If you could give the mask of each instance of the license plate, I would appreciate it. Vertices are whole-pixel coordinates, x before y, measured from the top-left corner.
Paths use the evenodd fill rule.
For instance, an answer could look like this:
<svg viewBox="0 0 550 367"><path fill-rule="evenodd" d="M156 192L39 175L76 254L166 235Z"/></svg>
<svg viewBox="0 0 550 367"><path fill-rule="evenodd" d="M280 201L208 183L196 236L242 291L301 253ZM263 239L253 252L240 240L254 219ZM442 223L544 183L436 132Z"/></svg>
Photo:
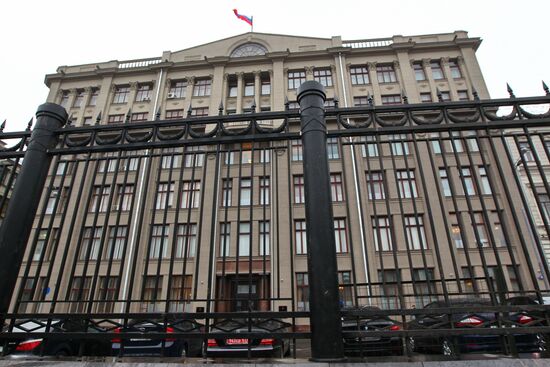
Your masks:
<svg viewBox="0 0 550 367"><path fill-rule="evenodd" d="M248 344L248 339L227 339L226 342L226 344L231 345L239 345Z"/></svg>

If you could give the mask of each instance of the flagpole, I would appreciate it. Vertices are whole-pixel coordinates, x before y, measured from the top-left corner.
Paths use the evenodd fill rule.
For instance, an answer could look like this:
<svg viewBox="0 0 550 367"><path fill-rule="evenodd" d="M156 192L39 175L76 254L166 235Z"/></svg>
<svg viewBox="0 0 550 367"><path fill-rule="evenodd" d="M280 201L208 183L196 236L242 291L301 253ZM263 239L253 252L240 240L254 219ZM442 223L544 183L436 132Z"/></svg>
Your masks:
<svg viewBox="0 0 550 367"><path fill-rule="evenodd" d="M253 16L251 16L251 32L253 32Z"/></svg>

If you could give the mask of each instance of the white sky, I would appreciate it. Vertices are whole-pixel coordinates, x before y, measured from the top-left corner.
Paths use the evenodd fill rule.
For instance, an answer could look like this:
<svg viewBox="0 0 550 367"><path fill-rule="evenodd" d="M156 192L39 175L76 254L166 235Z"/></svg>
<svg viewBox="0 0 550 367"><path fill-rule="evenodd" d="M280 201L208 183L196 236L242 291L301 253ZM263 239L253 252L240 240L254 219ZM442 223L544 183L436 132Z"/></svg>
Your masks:
<svg viewBox="0 0 550 367"><path fill-rule="evenodd" d="M505 83L509 81L517 96L542 95L541 79L550 84L550 47L549 36L550 0L461 0L455 1L415 0L370 1L364 0L343 0L333 1L289 0L268 1L256 0L203 0L199 1L171 0L97 0L93 1L63 0L34 1L28 0L2 0L0 6L0 122L7 118L7 131L23 129L40 104L45 101L47 90L43 82L45 74L55 73L57 66L160 56L163 50L174 51L246 32L250 29L246 23L237 19L231 11L236 7L241 14L254 17L254 30L259 32L322 37L340 36L344 39L358 39L449 32L466 29L471 37L481 37L483 42L477 53L492 98L507 97Z"/></svg>

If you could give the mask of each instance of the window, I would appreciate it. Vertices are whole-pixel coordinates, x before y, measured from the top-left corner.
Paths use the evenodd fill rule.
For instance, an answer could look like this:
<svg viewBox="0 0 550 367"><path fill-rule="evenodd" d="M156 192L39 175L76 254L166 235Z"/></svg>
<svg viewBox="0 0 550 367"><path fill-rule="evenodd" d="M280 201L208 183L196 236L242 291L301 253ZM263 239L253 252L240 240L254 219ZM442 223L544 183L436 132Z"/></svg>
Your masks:
<svg viewBox="0 0 550 367"><path fill-rule="evenodd" d="M297 304L297 311L300 312L309 311L309 290L308 277L308 273L296 273L296 284L297 290L296 294Z"/></svg>
<svg viewBox="0 0 550 367"><path fill-rule="evenodd" d="M169 225L153 225L152 227L150 248L149 251L149 257L152 259L159 259L160 257L165 258L167 253L169 230Z"/></svg>
<svg viewBox="0 0 550 367"><path fill-rule="evenodd" d="M170 312L192 312L191 307L190 301L192 294L192 276L188 275L182 276L183 275L172 276L172 281L170 289L170 300L172 301L170 305Z"/></svg>
<svg viewBox="0 0 550 367"><path fill-rule="evenodd" d="M379 216L377 217L372 217L372 222L374 237L375 247L376 251L390 251L393 249L392 238L390 228L390 221L388 217L384 216Z"/></svg>
<svg viewBox="0 0 550 367"><path fill-rule="evenodd" d="M204 160L204 153L202 152L204 148L203 146L186 146L185 149L184 163L184 167L188 168L193 167L202 167Z"/></svg>
<svg viewBox="0 0 550 367"><path fill-rule="evenodd" d="M75 276L71 282L71 286L69 300L71 301L70 306L70 313L80 313L84 312L87 302L81 302L89 299L92 280L92 277L88 276L84 277L80 276Z"/></svg>
<svg viewBox="0 0 550 367"><path fill-rule="evenodd" d="M238 57L259 56L264 55L267 53L267 49L262 45L257 43L247 43L238 47L231 53L230 57Z"/></svg>
<svg viewBox="0 0 550 367"><path fill-rule="evenodd" d="M293 139L295 140L291 140L291 160L294 161L302 161L303 159L302 141L297 139Z"/></svg>
<svg viewBox="0 0 550 367"><path fill-rule="evenodd" d="M444 168L439 168L439 174L443 191L443 193L445 197L451 197L452 195L448 174L446 169Z"/></svg>
<svg viewBox="0 0 550 367"><path fill-rule="evenodd" d="M85 116L83 119L83 126L88 126L93 124L93 118L90 116Z"/></svg>
<svg viewBox="0 0 550 367"><path fill-rule="evenodd" d="M89 209L89 212L107 212L110 193L110 186L94 186L93 188L91 201Z"/></svg>
<svg viewBox="0 0 550 367"><path fill-rule="evenodd" d="M385 309L394 309L398 307L399 303L398 295L399 295L398 271L394 270L378 270L378 278L380 283L380 295L382 296L380 299L380 308Z"/></svg>
<svg viewBox="0 0 550 367"><path fill-rule="evenodd" d="M159 182L157 190L155 205L155 209L161 209L161 210L172 207L173 201L174 186L175 186L173 181L169 183L167 182Z"/></svg>
<svg viewBox="0 0 550 367"><path fill-rule="evenodd" d="M241 164L251 164L252 162L252 151L249 149L252 149L252 144L246 143L242 145L242 149L240 152L240 156Z"/></svg>
<svg viewBox="0 0 550 367"><path fill-rule="evenodd" d="M297 89L300 85L306 81L306 76L305 71L289 71L288 74L288 89L290 90Z"/></svg>
<svg viewBox="0 0 550 367"><path fill-rule="evenodd" d="M290 101L292 102L288 102L288 109L291 110L299 110L300 107L298 102L296 101Z"/></svg>
<svg viewBox="0 0 550 367"><path fill-rule="evenodd" d="M436 80L444 79L444 76L443 71L441 67L441 65L439 61L431 61L430 64L431 69L432 73L433 79Z"/></svg>
<svg viewBox="0 0 550 367"><path fill-rule="evenodd" d="M434 282L434 278L433 269L429 268L424 268L422 269L413 269L413 276L415 291L415 302L417 308L422 308L429 303L438 299L434 294L436 291Z"/></svg>
<svg viewBox="0 0 550 367"><path fill-rule="evenodd" d="M109 227L109 233L107 247L104 256L105 259L109 259L118 260L122 259L124 248L125 243L127 238L127 231L128 227L124 225L125 226L113 226Z"/></svg>
<svg viewBox="0 0 550 367"><path fill-rule="evenodd" d="M196 117L207 116L209 115L209 108L207 107L201 107L199 108L192 108L191 115L192 116Z"/></svg>
<svg viewBox="0 0 550 367"><path fill-rule="evenodd" d="M304 179L303 175L294 175L293 177L294 189L294 203L297 204L301 204L305 202L304 180Z"/></svg>
<svg viewBox="0 0 550 367"><path fill-rule="evenodd" d="M191 258L195 256L196 251L197 231L197 227L196 223L191 223L189 224L180 224L177 226L176 243L176 252L175 254L176 258Z"/></svg>
<svg viewBox="0 0 550 367"><path fill-rule="evenodd" d="M123 123L124 121L125 115L123 114L117 114L115 115L108 115L108 119L107 122L108 124Z"/></svg>
<svg viewBox="0 0 550 367"><path fill-rule="evenodd" d="M193 181L182 181L181 198L181 203L180 208L199 208L200 196L201 182L197 180Z"/></svg>
<svg viewBox="0 0 550 367"><path fill-rule="evenodd" d="M334 219L334 230L336 250L337 253L347 253L348 251L347 237L346 226L346 220L343 218Z"/></svg>
<svg viewBox="0 0 550 367"><path fill-rule="evenodd" d="M341 173L331 173L330 175L331 191L331 197L333 202L339 202L344 201L344 199L342 177Z"/></svg>
<svg viewBox="0 0 550 367"><path fill-rule="evenodd" d="M224 153L224 164L227 165L231 165L235 164L235 152L233 151L229 151Z"/></svg>
<svg viewBox="0 0 550 367"><path fill-rule="evenodd" d="M79 257L79 260L85 260L87 259L92 260L96 260L98 259L101 242L101 239L103 231L103 227L85 227L82 240Z"/></svg>
<svg viewBox="0 0 550 367"><path fill-rule="evenodd" d="M265 79L263 75L261 78L261 95L271 95L271 83L268 75Z"/></svg>
<svg viewBox="0 0 550 367"><path fill-rule="evenodd" d="M433 102L431 93L420 93L420 98L422 103L428 103Z"/></svg>
<svg viewBox="0 0 550 367"><path fill-rule="evenodd" d="M509 278L511 291L518 292L520 291L520 282L519 269L516 268L512 265L507 265L508 276Z"/></svg>
<svg viewBox="0 0 550 367"><path fill-rule="evenodd" d="M220 256L229 256L230 252L230 234L231 224L227 222L225 223L220 223Z"/></svg>
<svg viewBox="0 0 550 367"><path fill-rule="evenodd" d="M260 205L269 205L270 203L270 177L261 177L259 178L260 182Z"/></svg>
<svg viewBox="0 0 550 367"><path fill-rule="evenodd" d="M295 227L295 238L296 254L307 254L307 245L306 228L306 224L305 220L296 220L294 221Z"/></svg>
<svg viewBox="0 0 550 367"><path fill-rule="evenodd" d="M533 153L528 142L521 142L517 145L519 145L519 151L526 163L527 162L531 162L535 161L535 158Z"/></svg>
<svg viewBox="0 0 550 367"><path fill-rule="evenodd" d="M385 95L381 96L382 105L390 105L401 104L401 96L399 95Z"/></svg>
<svg viewBox="0 0 550 367"><path fill-rule="evenodd" d="M451 101L450 94L448 91L443 91L439 93L441 94L441 99L443 102L447 102Z"/></svg>
<svg viewBox="0 0 550 367"><path fill-rule="evenodd" d="M390 141L391 140L401 140L397 142L392 142L390 143L392 155L407 155L409 154L408 143L406 142L401 141L408 138L406 134L395 134L389 136Z"/></svg>
<svg viewBox="0 0 550 367"><path fill-rule="evenodd" d="M268 163L270 162L271 150L267 149L263 149L261 150L260 151L260 163Z"/></svg>
<svg viewBox="0 0 550 367"><path fill-rule="evenodd" d="M423 219L422 215L407 215L404 217L405 221L405 226L406 230L407 242L409 246L409 250L414 250L427 249L427 243L424 230Z"/></svg>
<svg viewBox="0 0 550 367"><path fill-rule="evenodd" d="M548 222L550 222L550 196L547 194L538 194L538 198L543 211L543 213L542 213Z"/></svg>
<svg viewBox="0 0 550 367"><path fill-rule="evenodd" d="M398 170L396 173L399 190L399 198L417 198L417 189L415 181L415 175L414 170Z"/></svg>
<svg viewBox="0 0 550 367"><path fill-rule="evenodd" d="M60 194L60 189L57 187L53 187L50 193L47 204L46 205L46 209L45 214L54 214L54 212L56 208L55 206L58 198Z"/></svg>
<svg viewBox="0 0 550 367"><path fill-rule="evenodd" d="M378 151L378 147L376 143L374 143L376 137L372 136L362 136L361 138L360 136L360 141L365 143L361 145L362 155L364 157L376 157L379 155Z"/></svg>
<svg viewBox="0 0 550 367"><path fill-rule="evenodd" d="M332 74L330 69L315 69L313 72L314 80L326 87L331 87L333 84L332 78Z"/></svg>
<svg viewBox="0 0 550 367"><path fill-rule="evenodd" d="M489 245L487 228L485 223L484 220L483 215L481 212L477 212L475 213L474 214L474 228L477 233L479 237L479 242L477 243L478 247L488 247ZM477 237L476 240L477 242Z"/></svg>
<svg viewBox="0 0 550 367"><path fill-rule="evenodd" d="M250 222L242 222L239 224L238 245L238 256L250 256L251 234L251 229Z"/></svg>
<svg viewBox="0 0 550 367"><path fill-rule="evenodd" d="M393 65L382 65L376 67L377 73L378 82L381 83L394 83L397 81L395 71Z"/></svg>
<svg viewBox="0 0 550 367"><path fill-rule="evenodd" d="M169 169L178 168L180 165L180 160L181 156L178 152L178 148L172 147L174 148L163 148L161 151L161 168L164 169Z"/></svg>
<svg viewBox="0 0 550 367"><path fill-rule="evenodd" d="M228 97L237 97L238 93L238 85L237 78L234 76L236 75L232 75L228 77Z"/></svg>
<svg viewBox="0 0 550 367"><path fill-rule="evenodd" d="M143 84L138 86L138 88L135 101L138 102L150 101L151 99L152 85L148 84Z"/></svg>
<svg viewBox="0 0 550 367"><path fill-rule="evenodd" d="M197 79L195 83L193 92L193 96L210 96L211 92L211 79Z"/></svg>
<svg viewBox="0 0 550 367"><path fill-rule="evenodd" d="M446 140L448 144L449 148L448 149L449 152L453 152L455 151L458 153L464 152L464 148L461 137L460 132L453 131L452 133L451 131L451 139L447 140Z"/></svg>
<svg viewBox="0 0 550 367"><path fill-rule="evenodd" d="M418 81L422 81L426 80L426 76L424 71L422 63L413 63L413 68L415 76L415 80Z"/></svg>
<svg viewBox="0 0 550 367"><path fill-rule="evenodd" d="M60 105L65 108L68 106L69 100L69 91L63 91L61 95Z"/></svg>
<svg viewBox="0 0 550 367"><path fill-rule="evenodd" d="M241 178L240 181L240 205L243 206L250 206L251 204L252 181L252 179L250 178Z"/></svg>
<svg viewBox="0 0 550 367"><path fill-rule="evenodd" d="M361 96L359 97L355 97L353 98L353 102L355 107L363 106L367 106L368 104L368 98L365 96Z"/></svg>
<svg viewBox="0 0 550 367"><path fill-rule="evenodd" d="M115 86L115 89L113 97L113 104L127 103L128 101L129 94L130 90L129 86Z"/></svg>
<svg viewBox="0 0 550 367"><path fill-rule="evenodd" d="M146 301L142 303L143 311L148 312L155 312L160 311L161 304L156 302L160 298L160 294L162 290L163 277L154 275L152 276L144 276L143 300ZM164 303L161 305L164 306Z"/></svg>
<svg viewBox="0 0 550 367"><path fill-rule="evenodd" d="M331 160L340 158L339 151L338 143L338 138L328 138L327 141L327 151L328 159L332 159Z"/></svg>
<svg viewBox="0 0 550 367"><path fill-rule="evenodd" d="M266 255L270 255L270 221L258 221L259 229L259 255L262 256Z"/></svg>
<svg viewBox="0 0 550 367"><path fill-rule="evenodd" d="M352 307L353 305L351 281L351 271L338 271L339 288L339 292L340 306L343 307Z"/></svg>
<svg viewBox="0 0 550 367"><path fill-rule="evenodd" d="M134 184L117 184L117 198L115 199L114 210L129 211L131 207L134 191Z"/></svg>
<svg viewBox="0 0 550 367"><path fill-rule="evenodd" d="M467 293L473 294L475 290L475 280L473 275L472 277L472 272L475 272L474 271L473 267L471 272L469 267L462 267L462 274L464 285L464 292Z"/></svg>
<svg viewBox="0 0 550 367"><path fill-rule="evenodd" d="M76 95L73 103L73 107L76 108L80 108L82 105L84 98L84 90L79 89L79 90L76 91Z"/></svg>
<svg viewBox="0 0 550 367"><path fill-rule="evenodd" d="M233 180L232 178L222 179L222 201L221 205L225 207L227 207L231 206L232 200L232 184Z"/></svg>
<svg viewBox="0 0 550 367"><path fill-rule="evenodd" d="M325 109L329 109L337 107L336 106L334 99L330 99L330 98L325 100L324 105Z"/></svg>
<svg viewBox="0 0 550 367"><path fill-rule="evenodd" d="M451 60L449 61L450 73L451 71L451 76L453 79L462 78L462 75L458 64L456 60Z"/></svg>
<svg viewBox="0 0 550 367"><path fill-rule="evenodd" d="M457 215L453 213L449 214L449 219L451 223L451 237L454 245L456 249L464 248L464 246L460 225L458 224Z"/></svg>
<svg viewBox="0 0 550 367"><path fill-rule="evenodd" d="M245 77L244 82L244 96L254 96L255 92L255 82L253 78L254 77Z"/></svg>
<svg viewBox="0 0 550 367"><path fill-rule="evenodd" d="M505 247L507 244L503 229L501 225L500 220L496 212L493 212L493 214L496 218L493 222L493 228L494 238L496 243L495 246L498 247Z"/></svg>
<svg viewBox="0 0 550 367"><path fill-rule="evenodd" d="M99 93L99 89L97 88L92 88L90 94L89 103L88 101L88 106L96 106Z"/></svg>
<svg viewBox="0 0 550 367"><path fill-rule="evenodd" d="M365 66L352 66L354 67L350 67L350 73L351 81L352 85L360 85L369 84L370 82L368 71L368 68Z"/></svg>
<svg viewBox="0 0 550 367"><path fill-rule="evenodd" d="M479 175L481 180L480 181L482 194L486 195L490 195L492 193L490 183L487 174L486 168L483 166L479 166L478 169Z"/></svg>
<svg viewBox="0 0 550 367"><path fill-rule="evenodd" d="M139 113L132 113L131 118L131 122L141 122L148 121L148 112L141 112Z"/></svg>
<svg viewBox="0 0 550 367"><path fill-rule="evenodd" d="M38 238L37 239L34 253L33 254L32 261L40 261L42 257L44 261L50 261L51 257L52 246L57 242L59 232L59 228L52 228L49 237L48 234L48 229L43 229L39 230Z"/></svg>
<svg viewBox="0 0 550 367"><path fill-rule="evenodd" d="M460 101L469 100L468 90L460 90L458 92L457 90L458 98Z"/></svg>
<svg viewBox="0 0 550 367"><path fill-rule="evenodd" d="M476 192L473 180L472 175L471 169L468 167L463 167L461 170L463 183L466 189L466 192L468 196L472 196L476 194Z"/></svg>
<svg viewBox="0 0 550 367"><path fill-rule="evenodd" d="M169 98L183 98L186 96L187 82L186 80L180 80L178 81L171 81L170 85L169 94Z"/></svg>
<svg viewBox="0 0 550 367"><path fill-rule="evenodd" d="M113 312L114 306L114 302L112 302L118 298L118 277L114 276L110 276L106 277L102 276L99 280L99 286L97 300L100 300L96 304L96 312L101 313L109 313Z"/></svg>
<svg viewBox="0 0 550 367"><path fill-rule="evenodd" d="M385 198L385 193L383 181L383 173L380 171L374 171L367 175L367 182L368 196L370 200L379 200Z"/></svg>
<svg viewBox="0 0 550 367"><path fill-rule="evenodd" d="M176 110L166 110L165 115L165 119L182 119L184 116L184 111L183 109L180 109Z"/></svg>

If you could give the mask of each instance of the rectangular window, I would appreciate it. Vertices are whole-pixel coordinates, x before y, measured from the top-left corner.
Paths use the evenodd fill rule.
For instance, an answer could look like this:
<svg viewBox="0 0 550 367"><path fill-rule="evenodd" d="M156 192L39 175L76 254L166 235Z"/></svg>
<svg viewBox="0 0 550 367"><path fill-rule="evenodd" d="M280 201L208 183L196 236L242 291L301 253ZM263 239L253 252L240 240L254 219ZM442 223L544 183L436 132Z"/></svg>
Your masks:
<svg viewBox="0 0 550 367"><path fill-rule="evenodd" d="M460 69L458 64L456 60L451 60L450 59L449 64L451 75L451 77L454 79L462 78L461 70Z"/></svg>
<svg viewBox="0 0 550 367"><path fill-rule="evenodd" d="M378 82L381 83L393 83L397 82L396 74L393 65L382 65L376 67L377 73Z"/></svg>
<svg viewBox="0 0 550 367"><path fill-rule="evenodd" d="M97 298L99 301L96 305L96 312L101 313L109 313L113 312L114 308L114 302L112 302L118 298L118 277L114 276L107 277L100 277L99 282L99 286Z"/></svg>
<svg viewBox="0 0 550 367"><path fill-rule="evenodd" d="M328 159L332 160L334 159L338 159L340 158L339 151L339 146L338 138L328 138L327 141L327 151Z"/></svg>
<svg viewBox="0 0 550 367"><path fill-rule="evenodd" d="M385 193L383 179L383 172L379 171L373 171L369 173L366 173L367 181L368 196L370 200L380 200L385 198Z"/></svg>
<svg viewBox="0 0 550 367"><path fill-rule="evenodd" d="M331 198L333 202L340 202L344 201L343 186L342 177L341 173L331 173L330 175L331 191Z"/></svg>
<svg viewBox="0 0 550 367"><path fill-rule="evenodd" d="M398 275L398 271L391 269L393 270L378 270L378 277L380 284L380 295L382 296L380 299L380 308L385 309L393 309L398 308L399 302L399 297L398 299L399 292Z"/></svg>
<svg viewBox="0 0 550 367"><path fill-rule="evenodd" d="M519 152L522 156L526 163L527 162L534 162L535 158L533 153L528 142L520 142L518 145L519 149Z"/></svg>
<svg viewBox="0 0 550 367"><path fill-rule="evenodd" d="M496 244L494 245L497 247L503 247L507 246L506 238L504 234L504 232L497 213L493 211L493 215L496 217L493 222L493 231Z"/></svg>
<svg viewBox="0 0 550 367"><path fill-rule="evenodd" d="M259 227L259 255L262 256L267 255L265 256L270 255L270 221L258 221Z"/></svg>
<svg viewBox="0 0 550 367"><path fill-rule="evenodd" d="M141 102L150 101L151 99L152 85L148 84L142 84L138 86L138 88L135 100L137 102Z"/></svg>
<svg viewBox="0 0 550 367"><path fill-rule="evenodd" d="M415 80L418 81L422 81L426 80L426 77L422 63L413 63L413 68L415 76Z"/></svg>
<svg viewBox="0 0 550 367"><path fill-rule="evenodd" d="M309 311L309 292L308 273L296 273L296 287L297 311L300 312Z"/></svg>
<svg viewBox="0 0 550 367"><path fill-rule="evenodd" d="M351 272L349 271L339 271L338 273L339 289L339 293L340 305L343 307L353 307L352 289Z"/></svg>
<svg viewBox="0 0 550 367"><path fill-rule="evenodd" d="M471 274L476 272L475 271L472 267L471 272L469 267L462 267L462 277L464 284L464 292L467 293L473 294L475 290L475 277Z"/></svg>
<svg viewBox="0 0 550 367"><path fill-rule="evenodd" d="M294 225L295 223L295 238L296 254L307 254L307 245L306 228L306 224L305 220L295 220Z"/></svg>
<svg viewBox="0 0 550 367"><path fill-rule="evenodd" d="M143 300L146 301L142 303L143 311L148 312L156 312L160 311L160 307L165 305L157 302L160 296L162 289L163 280L163 276L155 276L144 276L144 287Z"/></svg>
<svg viewBox="0 0 550 367"><path fill-rule="evenodd" d="M346 226L346 222L345 218L335 218L334 221L334 230L336 249L336 253L348 253L347 235Z"/></svg>
<svg viewBox="0 0 550 367"><path fill-rule="evenodd" d="M185 208L198 208L199 206L200 198L201 182L197 180L193 181L183 181L181 191L181 203L180 208L184 209Z"/></svg>
<svg viewBox="0 0 550 367"><path fill-rule="evenodd" d="M88 101L88 106L96 106L97 102L97 99L99 95L99 89L97 88L92 88L90 94L89 103Z"/></svg>
<svg viewBox="0 0 550 367"><path fill-rule="evenodd" d="M364 96L359 96L361 97L354 97L353 99L354 107L367 106L368 104L368 97Z"/></svg>
<svg viewBox="0 0 550 367"><path fill-rule="evenodd" d="M377 143L373 142L375 141L375 137L373 136L361 136L360 139L361 142L364 142L361 146L362 153L362 157L378 157L379 154L378 149Z"/></svg>
<svg viewBox="0 0 550 367"><path fill-rule="evenodd" d="M191 223L189 224L180 224L177 226L176 243L176 252L175 254L176 258L191 258L195 257L196 250L197 236L197 227L196 223Z"/></svg>
<svg viewBox="0 0 550 367"><path fill-rule="evenodd" d="M244 84L244 96L254 96L255 92L255 82L253 78L254 77L249 78L245 77Z"/></svg>
<svg viewBox="0 0 550 367"><path fill-rule="evenodd" d="M261 95L265 96L266 95L271 95L271 83L269 79L264 79L262 76L261 85Z"/></svg>
<svg viewBox="0 0 550 367"><path fill-rule="evenodd" d="M60 105L65 108L67 108L69 101L69 91L63 91L61 95Z"/></svg>
<svg viewBox="0 0 550 367"><path fill-rule="evenodd" d="M458 100L462 101L469 100L468 90L460 90L458 91L457 92L458 96Z"/></svg>
<svg viewBox="0 0 550 367"><path fill-rule="evenodd" d="M377 218L372 216L372 222L374 237L375 247L376 251L391 251L393 248L393 244L390 227L390 221L388 217L384 216L379 216Z"/></svg>
<svg viewBox="0 0 550 367"><path fill-rule="evenodd" d="M512 291L517 292L521 291L520 290L520 282L519 269L516 268L512 265L507 265L507 270L510 283L510 287Z"/></svg>
<svg viewBox="0 0 550 367"><path fill-rule="evenodd" d="M431 69L432 73L433 79L436 80L444 79L444 76L443 71L441 67L441 65L439 61L431 61L430 64Z"/></svg>
<svg viewBox="0 0 550 367"><path fill-rule="evenodd" d="M173 181L169 183L167 182L159 182L158 185L156 198L155 203L155 209L160 209L162 210L167 208L171 208L173 204L174 183Z"/></svg>
<svg viewBox="0 0 550 367"><path fill-rule="evenodd" d="M108 115L108 118L107 123L109 124L124 123L125 114L117 114L115 115Z"/></svg>
<svg viewBox="0 0 550 367"><path fill-rule="evenodd" d="M451 197L452 193L449 179L447 171L445 168L439 168L439 174L443 191L444 196L447 197Z"/></svg>
<svg viewBox="0 0 550 367"><path fill-rule="evenodd" d="M83 126L89 126L93 124L93 118L90 116L85 116L83 119Z"/></svg>
<svg viewBox="0 0 550 367"><path fill-rule="evenodd" d="M354 67L350 67L350 73L351 81L352 85L362 85L369 84L370 82L368 70L367 66L352 66Z"/></svg>
<svg viewBox="0 0 550 367"><path fill-rule="evenodd" d="M303 175L294 175L293 177L294 189L294 203L297 204L301 204L305 202L304 180L304 179Z"/></svg>
<svg viewBox="0 0 550 367"><path fill-rule="evenodd" d="M110 226L109 231L107 247L104 254L104 259L109 259L118 260L122 259L125 245L127 237L127 231L128 227L124 225L122 226Z"/></svg>
<svg viewBox="0 0 550 367"><path fill-rule="evenodd" d="M476 195L476 192L473 180L472 175L471 169L468 167L462 167L461 171L462 175L462 179L465 187L466 189L466 193L469 197L470 196Z"/></svg>
<svg viewBox="0 0 550 367"><path fill-rule="evenodd" d="M53 245L57 242L58 228L53 228L48 239L48 229L43 229L39 230L38 238L37 239L35 249L33 254L32 261L49 261L51 256L50 252L51 252Z"/></svg>
<svg viewBox="0 0 550 367"><path fill-rule="evenodd" d="M108 208L109 199L110 193L110 186L94 186L93 188L91 201L89 209L89 212L107 212Z"/></svg>
<svg viewBox="0 0 550 367"><path fill-rule="evenodd" d="M134 191L134 184L117 184L117 195L113 209L115 210L128 211L132 208L131 207Z"/></svg>
<svg viewBox="0 0 550 367"><path fill-rule="evenodd" d="M60 188L58 187L52 187L48 201L46 205L46 209L45 214L54 214L55 209L56 207L56 203L60 194ZM58 213L59 212L61 208L57 208Z"/></svg>
<svg viewBox="0 0 550 367"><path fill-rule="evenodd" d="M238 256L250 256L251 232L251 227L249 222L242 222L239 224L238 245Z"/></svg>
<svg viewBox="0 0 550 367"><path fill-rule="evenodd" d="M233 180L232 178L222 179L222 201L221 205L224 207L228 207L232 205L232 186Z"/></svg>
<svg viewBox="0 0 550 367"><path fill-rule="evenodd" d="M408 143L402 140L408 139L406 134L394 134L389 136L390 141L391 140L398 140L398 141L390 143L391 149L392 154L397 156L404 155L408 155L409 153Z"/></svg>
<svg viewBox="0 0 550 367"><path fill-rule="evenodd" d="M392 105L401 104L401 96L399 95L382 95L381 98L382 104L385 105Z"/></svg>
<svg viewBox="0 0 550 367"><path fill-rule="evenodd" d="M148 121L148 112L141 112L139 113L132 113L131 118L131 122L143 122Z"/></svg>
<svg viewBox="0 0 550 367"><path fill-rule="evenodd" d="M197 117L201 117L208 116L209 114L209 108L207 107L201 107L197 108L192 108L191 115L192 116Z"/></svg>
<svg viewBox="0 0 550 367"><path fill-rule="evenodd" d="M303 159L302 141L297 139L293 139L292 141L291 139L291 160L294 161L302 161Z"/></svg>
<svg viewBox="0 0 550 367"><path fill-rule="evenodd" d="M211 92L211 79L199 79L195 81L195 83L193 91L193 96L210 96Z"/></svg>
<svg viewBox="0 0 550 367"><path fill-rule="evenodd" d="M550 221L550 196L547 194L538 194L538 198L543 211L542 215L544 215L544 216L549 223Z"/></svg>
<svg viewBox="0 0 550 367"><path fill-rule="evenodd" d="M422 103L428 103L433 102L431 93L420 93L420 98Z"/></svg>
<svg viewBox="0 0 550 367"><path fill-rule="evenodd" d="M87 259L92 260L96 260L98 259L101 242L101 238L103 231L102 227L85 227L84 230L79 256L79 260L85 260Z"/></svg>
<svg viewBox="0 0 550 367"><path fill-rule="evenodd" d="M418 197L414 170L398 170L396 173L399 190L399 198L414 198Z"/></svg>
<svg viewBox="0 0 550 367"><path fill-rule="evenodd" d="M88 300L90 296L90 291L92 280L92 276L81 277L83 276L75 276L71 282L71 286L69 300L71 301L70 306L70 313L80 313L84 312L87 302L82 302Z"/></svg>
<svg viewBox="0 0 550 367"><path fill-rule="evenodd" d="M229 256L230 252L230 236L231 224L228 222L224 223L220 223L220 256L224 257Z"/></svg>
<svg viewBox="0 0 550 367"><path fill-rule="evenodd" d="M168 245L169 229L169 225L153 225L151 231L151 240L149 254L149 258L154 259L165 258L167 253Z"/></svg>
<svg viewBox="0 0 550 367"><path fill-rule="evenodd" d="M436 291L435 287L433 269L429 268L429 269L423 268L425 269L413 269L413 276L415 292L415 302L417 308L423 308L424 306L437 299L437 298L434 294Z"/></svg>
<svg viewBox="0 0 550 367"><path fill-rule="evenodd" d="M288 89L290 90L297 89L300 85L306 81L306 76L305 71L289 71L288 74Z"/></svg>
<svg viewBox="0 0 550 367"><path fill-rule="evenodd" d="M130 87L128 86L115 86L115 89L113 97L113 104L117 104L126 103L128 102L129 93L130 91Z"/></svg>
<svg viewBox="0 0 550 367"><path fill-rule="evenodd" d="M192 296L192 275L184 275L186 276L178 275L173 275L172 280L170 291L170 300L172 301L170 305L170 312L192 312L190 307L191 305L190 301Z"/></svg>
<svg viewBox="0 0 550 367"><path fill-rule="evenodd" d="M405 222L407 241L409 246L409 250L415 250L426 249L428 248L424 230L423 217L420 215L406 215L404 218Z"/></svg>
<svg viewBox="0 0 550 367"><path fill-rule="evenodd" d="M251 204L252 183L252 179L250 178L241 178L240 181L240 205L243 206L250 206Z"/></svg>
<svg viewBox="0 0 550 367"><path fill-rule="evenodd" d="M479 237L478 247L488 247L489 245L487 227L484 221L483 215L481 212L478 212L474 213L474 229L477 233ZM476 240L477 242L477 237Z"/></svg>
<svg viewBox="0 0 550 367"><path fill-rule="evenodd" d="M165 115L165 119L182 119L184 116L184 110L182 109L179 109L175 110L166 110Z"/></svg>
<svg viewBox="0 0 550 367"><path fill-rule="evenodd" d="M260 150L260 163L269 163L270 161L271 154L271 150L269 149L264 149Z"/></svg>
<svg viewBox="0 0 550 367"><path fill-rule="evenodd" d="M184 166L185 168L198 167L202 167L204 160L204 152L203 154L204 146L185 146Z"/></svg>
<svg viewBox="0 0 550 367"><path fill-rule="evenodd" d="M451 101L450 94L448 91L444 91L440 92L441 94L441 98L443 102L447 102Z"/></svg>
<svg viewBox="0 0 550 367"><path fill-rule="evenodd" d="M260 205L269 205L270 203L270 177L261 177L259 178L260 182Z"/></svg>
<svg viewBox="0 0 550 367"><path fill-rule="evenodd" d="M460 226L458 222L457 215L453 213L449 213L449 219L451 223L451 237L455 248L459 249L464 248L464 242L463 244L462 234Z"/></svg>
<svg viewBox="0 0 550 367"><path fill-rule="evenodd" d="M77 89L76 94L73 104L74 109L75 108L79 108L81 107L84 100L84 90L78 90Z"/></svg>
<svg viewBox="0 0 550 367"><path fill-rule="evenodd" d="M171 81L170 86L168 98L183 98L186 96L187 82L186 80L181 80L177 81Z"/></svg>
<svg viewBox="0 0 550 367"><path fill-rule="evenodd" d="M478 169L479 174L480 178L481 190L483 195L490 195L492 192L491 188L486 169L484 166L479 166Z"/></svg>
<svg viewBox="0 0 550 367"><path fill-rule="evenodd" d="M180 167L181 154L179 152L179 148L171 147L173 148L163 148L161 151L161 168L164 169L171 169Z"/></svg>
<svg viewBox="0 0 550 367"><path fill-rule="evenodd" d="M326 87L330 87L333 85L331 69L326 68L328 69L315 69L313 72L314 80Z"/></svg>

